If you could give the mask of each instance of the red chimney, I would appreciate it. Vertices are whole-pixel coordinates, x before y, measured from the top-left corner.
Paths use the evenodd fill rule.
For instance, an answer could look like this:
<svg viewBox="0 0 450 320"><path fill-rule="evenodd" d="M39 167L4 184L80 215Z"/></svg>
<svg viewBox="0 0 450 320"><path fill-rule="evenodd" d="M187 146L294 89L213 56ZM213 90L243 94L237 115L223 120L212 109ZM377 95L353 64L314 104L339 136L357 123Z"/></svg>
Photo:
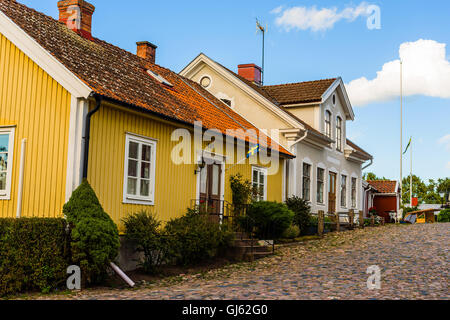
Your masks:
<svg viewBox="0 0 450 320"><path fill-rule="evenodd" d="M137 42L137 56L147 60L153 64L155 64L156 56L156 52L157 46L147 41L143 41L141 42Z"/></svg>
<svg viewBox="0 0 450 320"><path fill-rule="evenodd" d="M95 10L94 6L86 1L82 0L63 0L58 2L59 16L59 21L64 23L70 29L76 32L80 35L88 39L93 40L91 32L92 26L92 16Z"/></svg>
<svg viewBox="0 0 450 320"><path fill-rule="evenodd" d="M238 66L238 74L242 77L256 84L261 85L262 75L262 69L258 66L254 64L242 64Z"/></svg>

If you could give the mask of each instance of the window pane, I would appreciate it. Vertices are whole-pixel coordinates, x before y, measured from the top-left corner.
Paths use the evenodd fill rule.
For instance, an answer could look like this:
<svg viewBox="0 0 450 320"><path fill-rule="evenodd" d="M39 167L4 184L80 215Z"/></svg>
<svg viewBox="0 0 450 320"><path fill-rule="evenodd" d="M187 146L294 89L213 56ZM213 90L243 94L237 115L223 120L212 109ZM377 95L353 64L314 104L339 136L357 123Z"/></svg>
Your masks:
<svg viewBox="0 0 450 320"><path fill-rule="evenodd" d="M0 173L0 190L6 190L6 173Z"/></svg>
<svg viewBox="0 0 450 320"><path fill-rule="evenodd" d="M0 153L0 171L5 171L7 170L7 166L8 156L6 153Z"/></svg>
<svg viewBox="0 0 450 320"><path fill-rule="evenodd" d="M263 185L265 184L265 180L264 173L262 172L260 172L260 176L259 174L260 178L259 183Z"/></svg>
<svg viewBox="0 0 450 320"><path fill-rule="evenodd" d="M138 159L138 154L139 144L134 142L130 142L129 147L129 158Z"/></svg>
<svg viewBox="0 0 450 320"><path fill-rule="evenodd" d="M8 152L9 136L9 134L0 134L0 152Z"/></svg>
<svg viewBox="0 0 450 320"><path fill-rule="evenodd" d="M140 195L143 196L148 197L150 194L150 181L148 180L141 180L140 187Z"/></svg>
<svg viewBox="0 0 450 320"><path fill-rule="evenodd" d="M129 160L128 165L128 176L133 177L137 177L137 171L138 173L137 165L138 167L138 162L134 160Z"/></svg>
<svg viewBox="0 0 450 320"><path fill-rule="evenodd" d="M151 157L151 147L148 145L143 145L142 148L142 160L145 161L150 161Z"/></svg>
<svg viewBox="0 0 450 320"><path fill-rule="evenodd" d="M258 172L257 170L253 170L253 181L254 183L258 183Z"/></svg>
<svg viewBox="0 0 450 320"><path fill-rule="evenodd" d="M128 178L127 190L127 194L132 195L136 195L137 193L137 179L133 178Z"/></svg>
<svg viewBox="0 0 450 320"><path fill-rule="evenodd" d="M150 178L150 163L143 162L141 165L141 178L148 179Z"/></svg>
<svg viewBox="0 0 450 320"><path fill-rule="evenodd" d="M213 167L212 190L212 194L216 196L219 195L219 187L220 179L219 174L220 176L219 166L215 165Z"/></svg>
<svg viewBox="0 0 450 320"><path fill-rule="evenodd" d="M202 194L206 194L206 190L207 176L207 167L206 167L201 170L200 183L200 189Z"/></svg>

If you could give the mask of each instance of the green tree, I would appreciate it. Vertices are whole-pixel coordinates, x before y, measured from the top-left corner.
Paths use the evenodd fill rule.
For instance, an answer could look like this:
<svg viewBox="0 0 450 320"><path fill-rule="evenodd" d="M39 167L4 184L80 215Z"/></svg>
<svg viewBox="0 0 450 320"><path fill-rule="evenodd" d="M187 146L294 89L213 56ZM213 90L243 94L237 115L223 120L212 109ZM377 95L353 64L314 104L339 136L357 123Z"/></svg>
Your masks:
<svg viewBox="0 0 450 320"><path fill-rule="evenodd" d="M363 175L363 180L368 181L380 181L390 180L384 177L383 178L379 177L374 173L372 172L368 172Z"/></svg>

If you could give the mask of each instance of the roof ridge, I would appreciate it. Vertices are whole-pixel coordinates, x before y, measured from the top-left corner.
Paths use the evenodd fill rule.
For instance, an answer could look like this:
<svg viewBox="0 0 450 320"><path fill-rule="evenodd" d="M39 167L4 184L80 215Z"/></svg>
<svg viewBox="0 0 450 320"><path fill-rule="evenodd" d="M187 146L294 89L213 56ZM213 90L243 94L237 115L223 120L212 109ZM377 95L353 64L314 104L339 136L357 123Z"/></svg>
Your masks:
<svg viewBox="0 0 450 320"><path fill-rule="evenodd" d="M315 80L305 81L298 82L288 83L273 85L269 85L263 86L263 88L274 87L287 86L301 84L305 84L310 83L327 81L331 81L331 80L335 81L340 77L334 77L336 78L331 78Z"/></svg>

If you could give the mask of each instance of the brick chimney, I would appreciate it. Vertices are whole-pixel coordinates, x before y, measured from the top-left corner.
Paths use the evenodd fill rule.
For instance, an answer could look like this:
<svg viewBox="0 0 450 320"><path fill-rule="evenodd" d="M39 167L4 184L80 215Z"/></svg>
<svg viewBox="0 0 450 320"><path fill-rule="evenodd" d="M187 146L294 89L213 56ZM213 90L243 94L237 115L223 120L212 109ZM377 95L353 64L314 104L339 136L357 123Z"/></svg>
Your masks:
<svg viewBox="0 0 450 320"><path fill-rule="evenodd" d="M238 74L242 77L258 85L261 85L262 81L262 69L258 66L254 64L242 64L238 66Z"/></svg>
<svg viewBox="0 0 450 320"><path fill-rule="evenodd" d="M137 56L147 60L153 64L155 64L156 58L156 52L157 46L147 41L143 41L141 42L137 42Z"/></svg>
<svg viewBox="0 0 450 320"><path fill-rule="evenodd" d="M85 38L92 40L92 35L91 31L92 27L92 16L95 10L94 6L86 1L82 0L63 0L58 2L59 16L59 21L64 23L70 29L76 32Z"/></svg>

